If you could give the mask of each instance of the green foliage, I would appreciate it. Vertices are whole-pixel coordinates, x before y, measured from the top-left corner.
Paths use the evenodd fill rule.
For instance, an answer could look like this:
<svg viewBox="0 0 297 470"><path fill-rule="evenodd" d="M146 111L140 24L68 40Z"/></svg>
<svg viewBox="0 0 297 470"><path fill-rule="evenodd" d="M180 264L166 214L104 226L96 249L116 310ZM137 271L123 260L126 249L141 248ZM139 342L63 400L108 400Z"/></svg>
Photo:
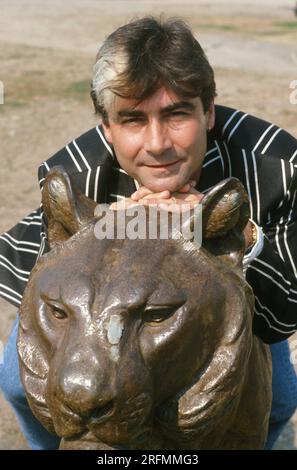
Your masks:
<svg viewBox="0 0 297 470"><path fill-rule="evenodd" d="M74 82L69 85L66 89L66 93L75 99L82 100L89 99L90 85L90 80L84 80L82 81Z"/></svg>

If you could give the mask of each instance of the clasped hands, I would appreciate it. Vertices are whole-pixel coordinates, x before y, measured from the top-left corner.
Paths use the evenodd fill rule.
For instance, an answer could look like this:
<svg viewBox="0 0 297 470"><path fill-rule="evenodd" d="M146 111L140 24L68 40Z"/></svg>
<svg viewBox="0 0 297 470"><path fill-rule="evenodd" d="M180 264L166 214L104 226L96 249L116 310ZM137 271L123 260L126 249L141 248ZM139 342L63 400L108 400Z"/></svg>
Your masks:
<svg viewBox="0 0 297 470"><path fill-rule="evenodd" d="M191 180L176 192L170 192L168 189L160 192L154 192L143 185L128 198L123 199L110 205L110 209L115 210L131 207L137 205L144 205L146 206L151 205L159 207L159 208L170 212L183 210L183 204L187 211L188 210L195 207L202 199L204 195L195 189L196 181Z"/></svg>
<svg viewBox="0 0 297 470"><path fill-rule="evenodd" d="M151 205L156 206L163 210L167 210L169 212L181 212L185 210L193 209L203 198L205 194L198 192L195 188L197 182L191 180L183 186L179 191L173 192L166 190L157 193L152 191L144 186L142 186L132 194L130 198L125 198L110 205L110 209L115 210L126 209L140 204L146 206ZM252 222L248 221L243 233L244 235L246 249L254 244L252 229Z"/></svg>

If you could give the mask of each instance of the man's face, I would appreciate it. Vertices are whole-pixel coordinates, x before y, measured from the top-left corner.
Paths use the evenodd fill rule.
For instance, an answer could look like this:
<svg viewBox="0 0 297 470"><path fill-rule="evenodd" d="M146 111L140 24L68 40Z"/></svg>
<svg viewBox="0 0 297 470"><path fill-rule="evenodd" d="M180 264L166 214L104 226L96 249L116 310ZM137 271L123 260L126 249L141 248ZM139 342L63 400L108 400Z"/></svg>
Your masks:
<svg viewBox="0 0 297 470"><path fill-rule="evenodd" d="M162 87L151 96L137 104L136 100L116 97L114 109L108 113L109 125L104 125L105 136L113 146L120 165L125 171L142 185L154 192L165 190L176 191L186 184L191 179L198 181L207 145L206 133L214 124L214 105L212 104L208 112L204 113L202 103L199 97L183 100L172 91Z"/></svg>

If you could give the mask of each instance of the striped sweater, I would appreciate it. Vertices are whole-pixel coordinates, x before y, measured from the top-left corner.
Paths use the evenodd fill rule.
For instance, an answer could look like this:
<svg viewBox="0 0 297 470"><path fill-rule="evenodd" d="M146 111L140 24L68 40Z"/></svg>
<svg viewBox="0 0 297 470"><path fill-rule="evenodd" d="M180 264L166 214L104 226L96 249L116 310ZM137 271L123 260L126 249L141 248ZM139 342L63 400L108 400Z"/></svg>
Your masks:
<svg viewBox="0 0 297 470"><path fill-rule="evenodd" d="M239 178L247 190L250 200L251 217L262 229L265 236L263 250L249 265L246 272L247 280L253 288L255 299L255 311L253 323L254 333L268 343L284 340L297 330L297 140L288 133L274 125L240 111L216 105L216 125L208 135L208 146L197 190L205 192L223 179L232 176ZM120 198L129 196L137 189L137 184L119 165L112 149L104 137L102 129L97 126L71 142L40 166L38 172L41 191L46 174L53 166L62 165L83 192L89 197L100 203L111 203ZM15 305L19 307L29 275L37 260L48 249L47 242L46 221L40 207L22 220L14 227L0 237L0 295Z"/></svg>

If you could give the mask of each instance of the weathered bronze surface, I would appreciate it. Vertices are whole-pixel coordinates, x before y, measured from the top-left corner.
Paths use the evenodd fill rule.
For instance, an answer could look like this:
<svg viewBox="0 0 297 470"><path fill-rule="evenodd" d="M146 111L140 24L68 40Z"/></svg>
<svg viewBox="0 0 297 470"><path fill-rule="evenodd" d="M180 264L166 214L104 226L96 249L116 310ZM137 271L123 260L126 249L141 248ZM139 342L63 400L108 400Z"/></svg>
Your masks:
<svg viewBox="0 0 297 470"><path fill-rule="evenodd" d="M203 200L203 247L198 249L194 242L181 239L158 240L98 240L94 234L95 220L93 215L95 204L73 189L69 178L59 167L48 173L43 192L43 203L48 222L50 251L39 260L31 275L22 303L18 346L22 378L28 399L33 412L46 428L62 437L61 449L262 449L266 437L271 400L271 366L268 348L252 335L253 295L243 276L241 265L244 247L242 232L248 217L248 201L241 183L234 179L225 180L209 192Z"/></svg>

